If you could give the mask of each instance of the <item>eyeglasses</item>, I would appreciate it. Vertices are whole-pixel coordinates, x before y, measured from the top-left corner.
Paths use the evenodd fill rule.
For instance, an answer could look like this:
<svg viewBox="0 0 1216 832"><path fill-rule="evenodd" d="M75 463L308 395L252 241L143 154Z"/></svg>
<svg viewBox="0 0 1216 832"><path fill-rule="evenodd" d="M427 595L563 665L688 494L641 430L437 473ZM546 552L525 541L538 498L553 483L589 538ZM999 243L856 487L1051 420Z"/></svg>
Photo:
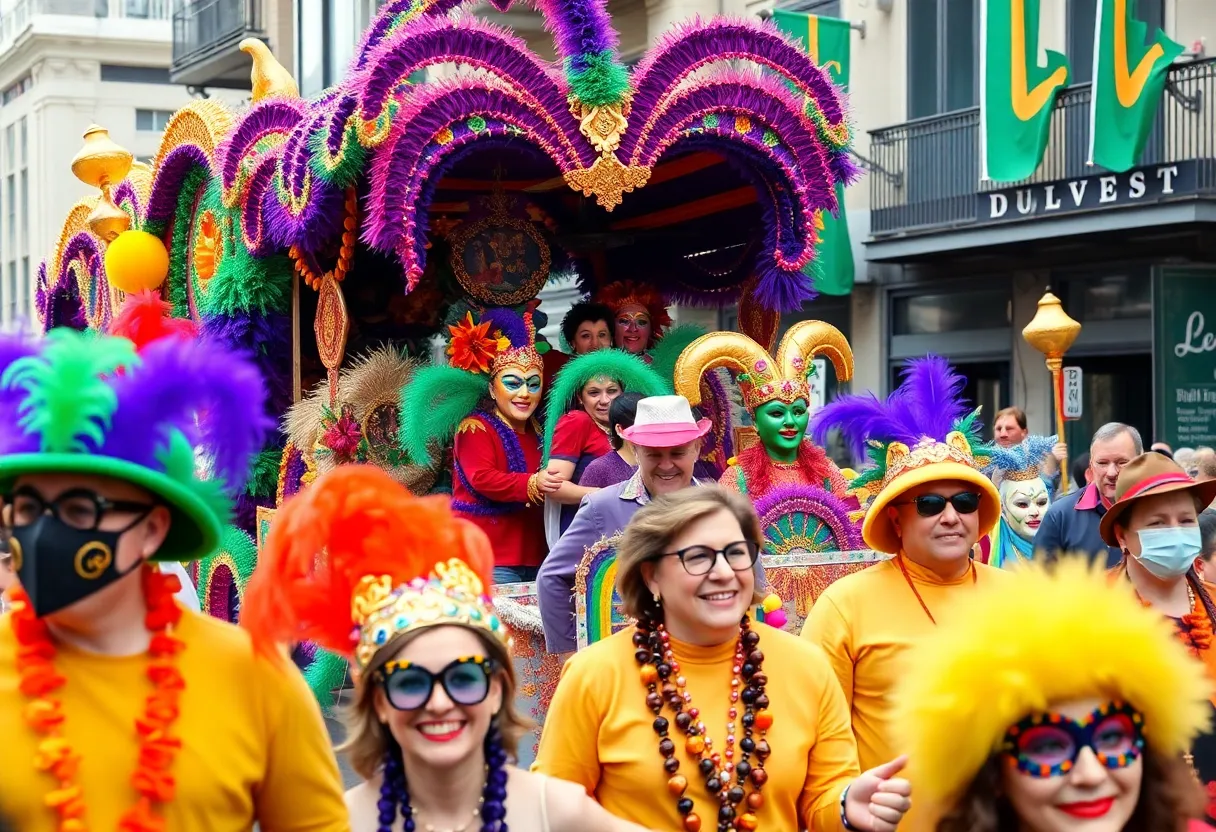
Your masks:
<svg viewBox="0 0 1216 832"><path fill-rule="evenodd" d="M922 517L933 517L943 513L948 503L960 514L971 514L978 510L981 497L979 493L973 492L961 492L948 497L937 494L926 494L907 501L896 503L896 505L905 505L912 504L916 506L917 513Z"/></svg>
<svg viewBox="0 0 1216 832"><path fill-rule="evenodd" d="M688 574L694 576L700 576L710 573L720 556L724 557L727 564L734 572L744 572L755 564L759 553L759 545L751 541L737 541L718 551L708 546L692 546L670 553L662 553L653 558L677 557Z"/></svg>
<svg viewBox="0 0 1216 832"><path fill-rule="evenodd" d="M436 673L418 665L404 661L390 661L377 674L389 704L396 710L405 711L417 710L425 706L432 696L436 683L440 684L450 700L457 705L472 706L482 703L488 696L491 678L497 667L495 660L480 656L458 658Z"/></svg>
<svg viewBox="0 0 1216 832"><path fill-rule="evenodd" d="M66 525L82 531L92 531L97 529L105 515L115 512L137 514L132 526L153 511L156 505L131 501L111 500L86 489L73 489L65 492L52 500L47 500L32 488L22 487L5 500L11 507L10 523L14 527L22 527L32 524L48 512Z"/></svg>
<svg viewBox="0 0 1216 832"><path fill-rule="evenodd" d="M1072 770L1082 749L1090 748L1100 763L1110 770L1127 767L1139 757L1144 746L1142 715L1132 707L1118 702L1108 702L1079 721L1056 713L1035 714L1009 728L1001 752L1015 760L1019 771L1037 778L1060 776Z"/></svg>

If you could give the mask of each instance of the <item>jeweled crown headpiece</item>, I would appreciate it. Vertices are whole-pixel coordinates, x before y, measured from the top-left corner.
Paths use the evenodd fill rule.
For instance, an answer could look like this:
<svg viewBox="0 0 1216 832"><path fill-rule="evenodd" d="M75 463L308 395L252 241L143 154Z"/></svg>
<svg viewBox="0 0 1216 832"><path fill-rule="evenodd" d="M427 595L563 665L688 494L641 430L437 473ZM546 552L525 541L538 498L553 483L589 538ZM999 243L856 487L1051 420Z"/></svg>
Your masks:
<svg viewBox="0 0 1216 832"><path fill-rule="evenodd" d="M1043 477L1041 467L1043 460L1059 440L1056 435L1046 436L1030 435L1017 445L1005 447L994 444L986 447L985 452L990 456L990 463L987 470L988 474L995 474L997 482L1014 481L1024 482Z"/></svg>
<svg viewBox="0 0 1216 832"><path fill-rule="evenodd" d="M359 669L367 668L379 650L400 635L433 625L456 624L482 631L509 648L510 634L495 612L489 591L493 557L489 540L476 526L452 514L449 497L415 497L380 468L367 465L348 465L335 468L287 502L278 511L246 594L241 619L263 653L275 650L280 644L310 641L354 660Z"/></svg>
<svg viewBox="0 0 1216 832"><path fill-rule="evenodd" d="M790 404L801 398L810 402L809 379L813 373L813 359L821 354L832 361L839 381L851 380L854 358L847 340L837 328L821 321L801 321L791 327L781 341L775 359L759 344L746 335L732 332L709 333L693 341L680 355L676 363L675 382L677 393L686 397L693 405L700 404L700 385L703 374L723 366L738 373L736 380L742 393L745 407L752 412L764 404L775 400Z"/></svg>
<svg viewBox="0 0 1216 832"><path fill-rule="evenodd" d="M543 361L536 347L536 331L531 310L521 314L507 308L494 308L486 310L477 321L471 311L455 325L449 326L450 338L447 351L450 365L469 372L493 376L507 366L516 366L526 370L543 370Z"/></svg>

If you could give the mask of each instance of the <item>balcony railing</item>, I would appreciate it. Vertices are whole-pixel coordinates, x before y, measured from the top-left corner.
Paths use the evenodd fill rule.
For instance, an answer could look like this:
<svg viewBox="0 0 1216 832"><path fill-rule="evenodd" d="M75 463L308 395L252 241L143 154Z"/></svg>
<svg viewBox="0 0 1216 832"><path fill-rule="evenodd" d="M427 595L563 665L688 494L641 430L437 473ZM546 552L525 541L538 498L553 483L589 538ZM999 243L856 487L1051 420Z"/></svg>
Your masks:
<svg viewBox="0 0 1216 832"><path fill-rule="evenodd" d="M261 2L257 0L187 0L173 15L173 42L172 61L174 70L225 50L250 33L261 32Z"/></svg>
<svg viewBox="0 0 1216 832"><path fill-rule="evenodd" d="M895 233L938 231L987 221L977 208L985 202L976 195L1027 185L1077 179L1106 173L1105 169L1087 164L1089 152L1091 84L1068 87L1056 98L1046 152L1034 175L1020 184L981 181L981 140L979 107L947 113L871 132L870 162L871 233L878 238ZM1140 162L1141 166L1194 162L1196 193L1216 194L1216 58L1174 65L1158 110L1157 118Z"/></svg>
<svg viewBox="0 0 1216 832"><path fill-rule="evenodd" d="M17 0L9 10L0 17L0 51L7 48L33 21L35 17L42 15L55 15L98 18L121 18L155 20L170 20L172 0Z"/></svg>

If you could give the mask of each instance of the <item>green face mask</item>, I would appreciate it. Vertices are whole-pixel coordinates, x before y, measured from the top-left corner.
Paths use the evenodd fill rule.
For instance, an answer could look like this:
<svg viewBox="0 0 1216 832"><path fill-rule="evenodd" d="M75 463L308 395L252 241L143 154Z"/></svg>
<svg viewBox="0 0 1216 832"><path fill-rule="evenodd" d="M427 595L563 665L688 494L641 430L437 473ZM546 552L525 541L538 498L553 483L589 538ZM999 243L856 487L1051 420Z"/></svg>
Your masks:
<svg viewBox="0 0 1216 832"><path fill-rule="evenodd" d="M807 402L803 399L799 399L790 405L779 401L768 402L757 409L753 415L757 432L770 457L779 462L792 462L796 460L799 447L803 440L809 421L809 410Z"/></svg>

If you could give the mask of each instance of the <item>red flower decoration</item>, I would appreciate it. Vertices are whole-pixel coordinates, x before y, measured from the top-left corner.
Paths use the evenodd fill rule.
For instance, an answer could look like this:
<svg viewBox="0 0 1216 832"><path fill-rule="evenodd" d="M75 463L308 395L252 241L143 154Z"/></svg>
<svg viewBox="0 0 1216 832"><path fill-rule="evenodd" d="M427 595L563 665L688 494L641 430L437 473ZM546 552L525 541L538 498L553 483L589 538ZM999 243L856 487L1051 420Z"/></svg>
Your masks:
<svg viewBox="0 0 1216 832"><path fill-rule="evenodd" d="M450 357L450 364L460 369L481 374L488 373L500 347L500 341L491 335L490 330L491 322L487 320L479 324L475 323L471 313L466 313L465 319L456 325L448 327L452 337L446 352Z"/></svg>

